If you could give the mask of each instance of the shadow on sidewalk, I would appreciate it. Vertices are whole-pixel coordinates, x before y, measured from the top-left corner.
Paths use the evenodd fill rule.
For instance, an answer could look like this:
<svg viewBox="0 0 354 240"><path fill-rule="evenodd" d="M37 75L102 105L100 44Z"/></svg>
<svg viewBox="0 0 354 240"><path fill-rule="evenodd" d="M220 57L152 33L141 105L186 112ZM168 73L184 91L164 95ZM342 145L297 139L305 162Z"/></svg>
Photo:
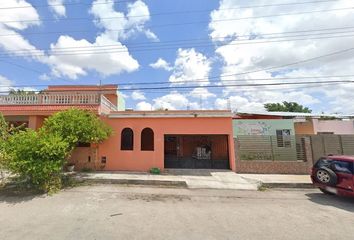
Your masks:
<svg viewBox="0 0 354 240"><path fill-rule="evenodd" d="M212 174L210 173L221 172L232 172L231 170L217 169L180 169L168 168L170 169L165 169L162 175L182 176L212 176Z"/></svg>
<svg viewBox="0 0 354 240"><path fill-rule="evenodd" d="M309 193L305 195L308 196L310 201L319 204L326 206L330 206L351 212L354 212L354 200L353 198L337 196L338 195L326 195L322 193Z"/></svg>
<svg viewBox="0 0 354 240"><path fill-rule="evenodd" d="M0 190L0 203L4 202L10 204L17 204L33 200L33 199L38 198L45 197L46 195L47 194L40 193L37 191L26 189L26 190L11 186L6 186L8 187L1 187Z"/></svg>

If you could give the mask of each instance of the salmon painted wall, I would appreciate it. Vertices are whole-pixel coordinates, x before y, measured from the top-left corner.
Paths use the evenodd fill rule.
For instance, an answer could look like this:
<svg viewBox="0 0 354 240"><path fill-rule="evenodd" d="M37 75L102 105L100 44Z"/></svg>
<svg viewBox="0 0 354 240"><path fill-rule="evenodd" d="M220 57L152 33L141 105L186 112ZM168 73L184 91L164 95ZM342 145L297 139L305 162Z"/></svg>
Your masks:
<svg viewBox="0 0 354 240"><path fill-rule="evenodd" d="M41 127L42 127L43 124L46 117L47 116L29 116L29 122L28 127L32 129L36 130Z"/></svg>
<svg viewBox="0 0 354 240"><path fill-rule="evenodd" d="M314 130L314 126L312 120L308 120L304 122L296 122L294 123L295 129L295 134L313 135L315 134Z"/></svg>
<svg viewBox="0 0 354 240"><path fill-rule="evenodd" d="M354 121L352 120L325 120L313 119L314 132L317 134L320 132L330 132L334 134L354 134Z"/></svg>
<svg viewBox="0 0 354 240"><path fill-rule="evenodd" d="M98 154L99 162L101 157L105 156L107 160L106 165L104 170L119 170L142 171L147 171L152 167L158 167L164 170L164 134L174 134L178 135L185 134L197 134L201 135L210 134L222 134L228 136L229 148L229 154L230 168L235 171L235 162L233 136L232 123L232 119L227 117L223 118L152 118L108 118L102 117L102 119L113 128L114 133L110 138L99 145ZM146 127L151 128L154 132L154 151L141 151L141 131ZM134 132L134 149L131 151L124 151L120 150L121 142L121 131L125 128L131 128Z"/></svg>

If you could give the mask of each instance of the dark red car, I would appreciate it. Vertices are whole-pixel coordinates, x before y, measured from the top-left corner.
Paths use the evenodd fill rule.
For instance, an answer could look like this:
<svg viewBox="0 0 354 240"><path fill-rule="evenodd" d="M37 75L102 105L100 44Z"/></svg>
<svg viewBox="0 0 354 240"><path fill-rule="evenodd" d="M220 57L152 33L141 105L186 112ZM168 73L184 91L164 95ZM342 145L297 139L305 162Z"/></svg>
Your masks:
<svg viewBox="0 0 354 240"><path fill-rule="evenodd" d="M323 192L327 194L335 194L343 196L349 196L354 197L354 156L349 156L331 155L324 157L320 158L315 164L312 169L311 177L313 184L317 187Z"/></svg>

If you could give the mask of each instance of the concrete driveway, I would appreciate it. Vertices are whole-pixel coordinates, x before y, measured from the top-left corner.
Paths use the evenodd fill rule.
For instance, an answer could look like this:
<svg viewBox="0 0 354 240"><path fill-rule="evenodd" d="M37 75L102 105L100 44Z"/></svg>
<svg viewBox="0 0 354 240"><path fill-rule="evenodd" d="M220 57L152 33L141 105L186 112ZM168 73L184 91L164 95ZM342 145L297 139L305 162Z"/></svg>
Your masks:
<svg viewBox="0 0 354 240"><path fill-rule="evenodd" d="M0 239L165 239L240 239L244 240L271 239L322 239L353 239L354 204L352 200L340 198L335 196L327 196L315 190L270 190L262 192L256 191L181 189L141 187L127 187L116 185L98 185L73 188L52 196L35 196L19 197L0 195Z"/></svg>

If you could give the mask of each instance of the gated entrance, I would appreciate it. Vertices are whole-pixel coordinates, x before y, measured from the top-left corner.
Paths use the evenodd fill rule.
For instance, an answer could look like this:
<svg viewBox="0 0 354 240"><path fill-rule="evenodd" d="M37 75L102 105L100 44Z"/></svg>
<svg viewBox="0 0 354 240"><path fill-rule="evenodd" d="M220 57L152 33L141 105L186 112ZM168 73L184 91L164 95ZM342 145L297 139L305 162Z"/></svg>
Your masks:
<svg viewBox="0 0 354 240"><path fill-rule="evenodd" d="M165 135L164 140L164 160L165 168L179 168L202 169L230 169L229 162L228 139L227 135Z"/></svg>

